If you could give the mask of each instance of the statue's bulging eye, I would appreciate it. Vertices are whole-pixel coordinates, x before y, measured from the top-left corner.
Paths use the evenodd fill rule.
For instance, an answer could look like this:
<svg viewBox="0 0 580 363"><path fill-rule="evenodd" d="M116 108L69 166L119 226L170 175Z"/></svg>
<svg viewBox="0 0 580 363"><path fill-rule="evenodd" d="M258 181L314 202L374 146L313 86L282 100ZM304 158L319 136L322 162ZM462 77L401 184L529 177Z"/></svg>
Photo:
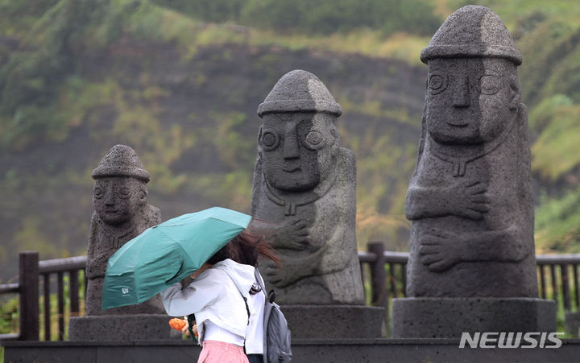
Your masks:
<svg viewBox="0 0 580 363"><path fill-rule="evenodd" d="M119 196L120 198L125 199L129 198L131 193L129 189L130 188L125 187L121 187L119 191Z"/></svg>
<svg viewBox="0 0 580 363"><path fill-rule="evenodd" d="M443 92L447 87L447 78L444 74L431 74L428 79L427 83L427 87L430 93L433 94L437 94Z"/></svg>
<svg viewBox="0 0 580 363"><path fill-rule="evenodd" d="M481 94L490 95L496 94L500 90L502 85L501 78L495 75L483 75L480 79L479 85Z"/></svg>
<svg viewBox="0 0 580 363"><path fill-rule="evenodd" d="M279 138L278 134L272 131L264 131L261 137L261 142L264 149L264 150L268 151L273 150L277 148L279 144Z"/></svg>
<svg viewBox="0 0 580 363"><path fill-rule="evenodd" d="M308 132L308 133L305 138L304 141L305 146L310 149L315 150L319 149L325 146L326 142L324 135L320 132L315 130Z"/></svg>
<svg viewBox="0 0 580 363"><path fill-rule="evenodd" d="M96 187L94 190L94 197L97 199L101 199L103 197L104 193L103 189L99 187Z"/></svg>

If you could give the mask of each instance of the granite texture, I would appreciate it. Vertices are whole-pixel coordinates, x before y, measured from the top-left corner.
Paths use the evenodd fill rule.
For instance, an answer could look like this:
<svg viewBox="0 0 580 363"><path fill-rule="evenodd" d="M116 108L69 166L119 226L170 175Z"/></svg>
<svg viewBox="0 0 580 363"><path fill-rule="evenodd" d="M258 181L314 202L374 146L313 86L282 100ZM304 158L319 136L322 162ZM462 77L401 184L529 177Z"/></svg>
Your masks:
<svg viewBox="0 0 580 363"><path fill-rule="evenodd" d="M580 312L566 312L565 317L565 330L569 337L579 337L580 335Z"/></svg>
<svg viewBox="0 0 580 363"><path fill-rule="evenodd" d="M271 263L261 264L260 269L269 290L274 287L278 296L276 301L280 304L307 304L322 305L345 304L364 304L364 296L357 254L355 231L356 205L356 167L353 152L340 146L340 135L336 124L341 108L321 81L314 74L296 69L282 77L258 109L258 113L263 119L258 138L258 156L254 172L251 215L268 223L267 234L282 261L281 270Z"/></svg>
<svg viewBox="0 0 580 363"><path fill-rule="evenodd" d="M406 215L412 222L407 297L537 297L537 287L533 232L534 224L527 117L526 107L520 103L520 90L514 58L520 56L502 22L491 10L478 6L467 6L452 14L438 31L422 55L428 66L426 101L418 162L409 186L406 203ZM466 55L460 45L469 40L472 47L485 51ZM474 29L466 40L456 27ZM487 50L499 48L507 52L490 55ZM444 57L436 50L442 47L445 51Z"/></svg>
<svg viewBox="0 0 580 363"><path fill-rule="evenodd" d="M412 221L410 254L407 269L407 299L397 299L393 306L392 336L405 338L456 337L465 331L513 331L520 332L553 331L555 327L555 308L553 302L537 299L538 293L534 247L534 211L531 181L531 164L526 107L521 102L521 94L516 68L523 60L501 18L488 8L470 5L457 10L443 23L421 55L421 59L428 67L425 103L417 164L408 189L405 208L407 218Z"/></svg>
<svg viewBox="0 0 580 363"><path fill-rule="evenodd" d="M289 328L291 331L292 339L347 339L355 337L359 339L379 338L385 335L384 317L385 315L384 308L380 307L355 306L341 305L322 305L318 306L306 305L283 305L281 309L287 319Z"/></svg>
<svg viewBox="0 0 580 363"><path fill-rule="evenodd" d="M87 257L87 268L86 272L88 281L86 303L86 310L87 316L97 315L134 314L146 313L157 314L163 314L164 310L160 298L157 296L141 304L110 309L102 312L101 305L102 289L108 260L115 252L127 242L141 233L148 228L162 222L159 209L146 203L148 193L146 184L149 180L149 174L144 168L139 158L133 149L124 145L115 145L107 154L93 172L92 176L95 181L93 199L95 210L91 220Z"/></svg>
<svg viewBox="0 0 580 363"><path fill-rule="evenodd" d="M392 307L392 330L393 338L460 338L463 332L554 332L556 328L556 305L554 301L541 299L526 298L407 298L405 299L394 299Z"/></svg>
<svg viewBox="0 0 580 363"><path fill-rule="evenodd" d="M124 145L115 145L94 170L91 176L95 179L93 201L95 208L91 221L87 257L86 276L87 280L86 301L86 317L72 317L69 324L69 339L73 341L86 340L122 340L145 339L155 340L169 338L171 329L168 325L169 318L165 313L161 299L158 295L140 304L104 310L101 308L103 285L108 259L127 242L137 236L148 228L162 222L159 209L146 203L148 193L146 185L150 177L133 149Z"/></svg>
<svg viewBox="0 0 580 363"><path fill-rule="evenodd" d="M419 362L446 363L452 362L479 363L517 363L577 362L580 348L580 339L563 339L561 347L556 349L540 348L518 348L512 349L490 348L484 349L458 348L459 339L358 339L353 336L349 339L334 339L304 340L294 339L292 344L293 356L292 363L364 363L377 362L386 363ZM129 342L3 342L5 362L33 363L46 362L121 363L162 362L195 362L199 356L201 349L190 341L136 341Z"/></svg>
<svg viewBox="0 0 580 363"><path fill-rule="evenodd" d="M96 341L129 342L143 340L165 340L182 339L182 334L169 326L170 317L165 314L134 314L130 315L108 315L81 317L72 317L69 322L69 341Z"/></svg>

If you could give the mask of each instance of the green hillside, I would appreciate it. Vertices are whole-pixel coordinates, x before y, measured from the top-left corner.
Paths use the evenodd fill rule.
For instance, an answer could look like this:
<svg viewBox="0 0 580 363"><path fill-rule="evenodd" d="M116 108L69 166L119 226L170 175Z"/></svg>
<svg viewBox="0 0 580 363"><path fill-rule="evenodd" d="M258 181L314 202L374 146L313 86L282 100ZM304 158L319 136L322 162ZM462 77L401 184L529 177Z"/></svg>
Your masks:
<svg viewBox="0 0 580 363"><path fill-rule="evenodd" d="M18 1L0 0L0 227L4 232L0 248L0 282L5 282L15 275L17 250L40 250L41 259L85 254L92 205L92 170L112 145L122 143L134 147L151 176L149 202L161 209L163 219L214 205L249 211L253 164L256 157L256 138L260 121L255 111L278 79L289 70L304 69L317 74L345 110L339 121L343 143L357 155L358 241L362 249L368 240L384 240L389 250L406 250L410 223L404 217L404 201L407 184L414 167L424 93L425 66L419 61L419 53L446 16L462 5L464 1L343 0L337 1L203 0L34 0ZM538 206L536 235L538 251L570 252L579 251L580 227L579 153L575 149L580 125L575 116L580 112L580 6L568 1L497 1L477 2L495 10L506 22L525 58L519 72L533 135L533 167Z"/></svg>

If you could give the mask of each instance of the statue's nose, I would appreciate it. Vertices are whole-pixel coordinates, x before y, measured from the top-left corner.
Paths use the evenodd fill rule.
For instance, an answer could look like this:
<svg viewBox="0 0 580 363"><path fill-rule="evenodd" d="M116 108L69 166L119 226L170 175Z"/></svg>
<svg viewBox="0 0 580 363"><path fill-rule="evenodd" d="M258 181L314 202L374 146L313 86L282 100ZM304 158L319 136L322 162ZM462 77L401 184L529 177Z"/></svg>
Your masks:
<svg viewBox="0 0 580 363"><path fill-rule="evenodd" d="M285 159L298 158L300 155L296 127L292 127L285 133L284 145L283 156Z"/></svg>
<svg viewBox="0 0 580 363"><path fill-rule="evenodd" d="M109 185L106 190L106 192L105 201L106 205L114 205L115 203L115 194L114 189L112 185Z"/></svg>
<svg viewBox="0 0 580 363"><path fill-rule="evenodd" d="M469 76L459 76L456 80L454 85L453 94L453 106L459 108L469 107L470 105Z"/></svg>

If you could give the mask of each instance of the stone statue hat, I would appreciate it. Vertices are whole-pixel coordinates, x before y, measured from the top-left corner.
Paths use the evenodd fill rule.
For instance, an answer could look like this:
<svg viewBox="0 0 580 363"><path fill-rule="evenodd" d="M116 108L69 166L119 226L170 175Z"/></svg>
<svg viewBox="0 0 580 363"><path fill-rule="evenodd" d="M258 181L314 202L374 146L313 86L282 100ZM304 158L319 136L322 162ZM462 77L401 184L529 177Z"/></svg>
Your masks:
<svg viewBox="0 0 580 363"><path fill-rule="evenodd" d="M117 177L122 176L129 177L133 177L143 181L146 183L150 181L150 175L144 168L137 154L131 147L123 145L116 145L110 149L110 150L97 167L92 173L92 178L95 179L106 177Z"/></svg>
<svg viewBox="0 0 580 363"><path fill-rule="evenodd" d="M477 57L497 57L510 59L516 66L522 64L522 57L501 18L489 8L478 6L470 5L461 8L448 17L432 38L427 47L422 50L420 58L423 63L427 63L429 59L438 58Z"/></svg>
<svg viewBox="0 0 580 363"><path fill-rule="evenodd" d="M267 114L272 113L309 112L323 112L335 115L340 116L342 112L341 106L336 102L324 84L312 73L302 70L294 70L281 77L267 97L264 102L259 105L257 113L261 117Z"/></svg>

